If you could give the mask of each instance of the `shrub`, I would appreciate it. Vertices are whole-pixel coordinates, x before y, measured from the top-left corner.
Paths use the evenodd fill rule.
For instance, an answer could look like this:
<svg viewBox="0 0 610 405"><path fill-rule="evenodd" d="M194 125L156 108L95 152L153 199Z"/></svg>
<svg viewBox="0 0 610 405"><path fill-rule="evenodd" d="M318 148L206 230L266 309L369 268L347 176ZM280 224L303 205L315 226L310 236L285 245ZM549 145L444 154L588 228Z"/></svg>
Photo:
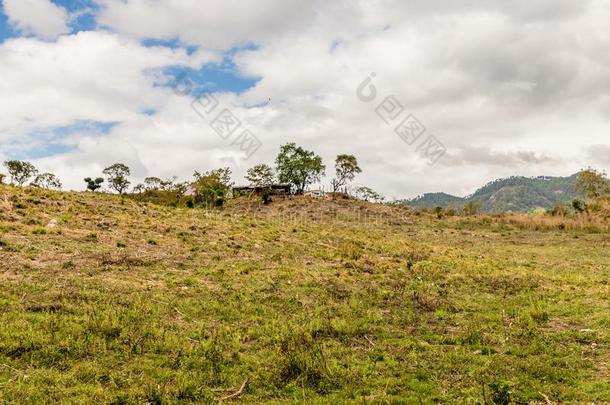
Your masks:
<svg viewBox="0 0 610 405"><path fill-rule="evenodd" d="M324 392L330 389L334 385L333 378L328 366L322 347L310 334L303 331L293 331L285 334L282 337L277 346L278 361L276 362L278 368L277 375L280 384L286 384L294 382L299 386L307 386L319 392Z"/></svg>
<svg viewBox="0 0 610 405"><path fill-rule="evenodd" d="M489 384L491 391L491 400L493 404L500 405L508 405L511 401L511 397L512 393L510 389L510 385L504 381L499 383L495 383Z"/></svg>
<svg viewBox="0 0 610 405"><path fill-rule="evenodd" d="M361 258L363 253L363 247L359 244L355 242L351 241L347 241L339 244L338 249L338 253L341 258L347 260L357 260Z"/></svg>
<svg viewBox="0 0 610 405"><path fill-rule="evenodd" d="M586 212L587 208L586 202L580 199L576 199L572 201L572 206L574 210L578 213Z"/></svg>
<svg viewBox="0 0 610 405"><path fill-rule="evenodd" d="M564 217L569 215L571 212L571 207L567 204L563 202L559 202L554 205L554 206L549 212L551 216L560 216Z"/></svg>

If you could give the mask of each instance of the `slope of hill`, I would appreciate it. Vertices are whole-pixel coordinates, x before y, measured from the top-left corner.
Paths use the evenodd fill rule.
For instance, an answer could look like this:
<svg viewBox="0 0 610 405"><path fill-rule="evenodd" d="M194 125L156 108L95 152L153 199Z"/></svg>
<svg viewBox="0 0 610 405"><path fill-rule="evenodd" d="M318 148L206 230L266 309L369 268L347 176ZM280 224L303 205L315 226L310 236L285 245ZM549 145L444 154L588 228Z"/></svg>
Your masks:
<svg viewBox="0 0 610 405"><path fill-rule="evenodd" d="M63 193L0 186L0 403L157 403L315 403L606 403L610 401L610 316L608 312L608 234L566 230L536 232L482 218L438 218L408 210L350 200L327 201L296 198L276 201L263 208L249 200L233 200L221 211L175 208L139 203L119 196L88 193Z"/></svg>
<svg viewBox="0 0 610 405"><path fill-rule="evenodd" d="M480 203L482 211L489 212L506 211L525 212L538 208L551 209L556 203L572 200L581 196L575 190L577 174L567 177L537 177L533 178L521 177L513 177L492 181L468 197L458 197L443 193L428 193L413 199L400 201L400 203L417 208L451 207L458 208L470 202Z"/></svg>

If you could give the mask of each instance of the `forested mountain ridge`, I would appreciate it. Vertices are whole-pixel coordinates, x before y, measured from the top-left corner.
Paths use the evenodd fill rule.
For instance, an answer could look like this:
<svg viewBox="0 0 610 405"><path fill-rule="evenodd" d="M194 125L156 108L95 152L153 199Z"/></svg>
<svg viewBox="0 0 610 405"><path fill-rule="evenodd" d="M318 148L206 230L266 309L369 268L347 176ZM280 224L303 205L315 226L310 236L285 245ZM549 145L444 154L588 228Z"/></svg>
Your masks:
<svg viewBox="0 0 610 405"><path fill-rule="evenodd" d="M458 208L470 202L479 203L482 211L490 212L499 211L506 211L525 212L538 208L551 208L558 202L567 201L580 197L580 193L577 192L575 186L578 174L567 177L559 177L541 176L532 178L517 176L495 180L487 184L468 197L459 197L444 193L428 193L412 199L399 201L400 203L417 208L451 207Z"/></svg>

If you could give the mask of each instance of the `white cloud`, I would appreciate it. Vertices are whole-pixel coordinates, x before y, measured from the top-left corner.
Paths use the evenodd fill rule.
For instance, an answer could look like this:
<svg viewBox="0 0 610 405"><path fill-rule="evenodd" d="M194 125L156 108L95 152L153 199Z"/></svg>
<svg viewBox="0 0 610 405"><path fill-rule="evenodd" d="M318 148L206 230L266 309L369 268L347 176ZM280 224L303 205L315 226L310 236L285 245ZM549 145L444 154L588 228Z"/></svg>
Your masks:
<svg viewBox="0 0 610 405"><path fill-rule="evenodd" d="M13 39L0 46L0 123L0 143L7 143L35 128L69 125L78 119L120 123L106 136L82 132L68 139L77 150L35 162L46 169L56 171L69 187L82 187L82 175L98 175L104 165L120 160L130 164L139 179L148 175L189 177L193 172L231 164L239 183L247 167L259 162L272 162L280 144L294 141L321 154L330 168L337 153L353 153L358 157L365 172L356 180L397 198L438 190L464 194L494 178L512 175L567 175L592 162L590 146L607 144L608 85L610 81L607 24L610 19L610 6L600 1L545 0L541 2L492 0L461 2L446 0L368 0L306 1L264 0L251 2L176 0L103 0L97 21L111 31L62 36L55 44L29 39ZM247 162L229 143L219 138L189 106L189 100L154 86L150 72L170 64L197 66L218 56L204 49L226 49L249 42L257 43L257 48L238 53L234 60L241 73L262 78L256 87L241 95L225 94L217 96L265 143L256 156ZM356 86L371 72L376 72L375 84L380 98L392 94L448 147L449 157L430 168L413 147L405 144L374 114L376 103L364 104L355 97ZM139 38L179 38L203 49L192 56L181 50L141 47ZM156 109L154 118L141 114L142 109Z"/></svg>
<svg viewBox="0 0 610 405"><path fill-rule="evenodd" d="M204 46L208 48L218 49L270 39L283 33L297 31L307 26L314 17L313 2L298 0L259 0L255 1L229 0L220 1L176 0L161 1L151 0L99 0L101 7L98 20L101 24L127 34L139 37L162 38L170 39L177 36L186 42Z"/></svg>
<svg viewBox="0 0 610 405"><path fill-rule="evenodd" d="M0 45L0 75L3 79L0 84L0 139L15 133L26 133L28 129L63 126L78 120L113 122L129 121L146 109L151 109L164 102L166 92L154 87L154 72L165 66L176 64L197 68L206 62L217 59L212 53L200 52L190 55L180 49L175 50L159 47L147 48L130 39L106 32L82 32L74 35L60 37L57 42L49 43L30 38L24 38L9 40Z"/></svg>
<svg viewBox="0 0 610 405"><path fill-rule="evenodd" d="M3 0L5 14L8 16L10 22L23 32L27 34L33 34L48 39L53 39L60 35L68 33L70 30L67 24L68 18L68 14L65 9L56 5L49 0Z"/></svg>

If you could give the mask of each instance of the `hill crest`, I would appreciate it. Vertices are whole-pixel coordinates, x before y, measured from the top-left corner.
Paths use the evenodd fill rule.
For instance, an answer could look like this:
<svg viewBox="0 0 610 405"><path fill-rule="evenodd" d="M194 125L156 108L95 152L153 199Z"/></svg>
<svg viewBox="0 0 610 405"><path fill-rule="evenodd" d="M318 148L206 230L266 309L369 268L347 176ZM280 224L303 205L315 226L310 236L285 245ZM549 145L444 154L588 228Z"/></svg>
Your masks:
<svg viewBox="0 0 610 405"><path fill-rule="evenodd" d="M412 199L402 200L399 203L416 208L452 207L459 208L470 202L480 203L482 211L489 212L504 211L525 212L540 208L549 209L559 202L571 200L582 196L576 190L575 186L577 178L577 174L567 177L540 176L532 177L514 176L491 181L470 195L463 197L454 196L443 192L433 193L427 193Z"/></svg>

